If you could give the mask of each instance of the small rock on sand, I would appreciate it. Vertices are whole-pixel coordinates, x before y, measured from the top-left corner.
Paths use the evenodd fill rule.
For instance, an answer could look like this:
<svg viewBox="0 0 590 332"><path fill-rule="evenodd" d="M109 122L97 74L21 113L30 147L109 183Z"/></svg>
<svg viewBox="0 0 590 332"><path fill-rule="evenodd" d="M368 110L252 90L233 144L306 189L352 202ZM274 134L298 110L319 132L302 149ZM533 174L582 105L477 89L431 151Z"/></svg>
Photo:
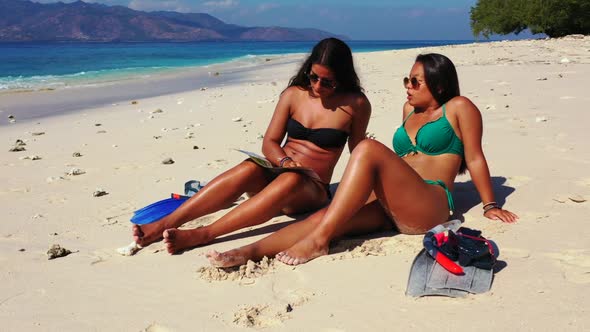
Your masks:
<svg viewBox="0 0 590 332"><path fill-rule="evenodd" d="M167 165L172 164L176 163L175 162L172 158L167 158L163 160L162 163L163 164Z"/></svg>
<svg viewBox="0 0 590 332"><path fill-rule="evenodd" d="M99 197L103 196L108 195L108 191L107 193L106 191L99 188L97 188L96 191L93 192L93 197Z"/></svg>
<svg viewBox="0 0 590 332"><path fill-rule="evenodd" d="M17 152L26 151L26 148L23 146L16 146L12 148L8 151L11 152Z"/></svg>
<svg viewBox="0 0 590 332"><path fill-rule="evenodd" d="M53 244L47 252L48 257L48 261L56 258L64 257L72 253L70 250L63 248L58 244Z"/></svg>
<svg viewBox="0 0 590 332"><path fill-rule="evenodd" d="M542 122L547 122L548 120L549 119L545 116L540 116L535 118L535 122L539 123Z"/></svg>
<svg viewBox="0 0 590 332"><path fill-rule="evenodd" d="M39 156L37 155L32 155L30 156L25 156L20 158L20 159L25 160L40 160L43 159Z"/></svg>

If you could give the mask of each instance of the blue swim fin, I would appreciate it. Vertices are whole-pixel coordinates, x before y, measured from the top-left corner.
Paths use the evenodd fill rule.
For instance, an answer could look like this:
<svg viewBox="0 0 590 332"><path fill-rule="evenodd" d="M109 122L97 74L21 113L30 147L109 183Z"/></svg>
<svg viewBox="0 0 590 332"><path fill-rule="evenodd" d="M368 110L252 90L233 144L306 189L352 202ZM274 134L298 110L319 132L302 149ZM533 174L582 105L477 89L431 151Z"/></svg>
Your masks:
<svg viewBox="0 0 590 332"><path fill-rule="evenodd" d="M186 201L189 197L176 194L172 194L170 198L158 201L136 211L130 221L135 224L142 225L151 223L156 221L170 214Z"/></svg>

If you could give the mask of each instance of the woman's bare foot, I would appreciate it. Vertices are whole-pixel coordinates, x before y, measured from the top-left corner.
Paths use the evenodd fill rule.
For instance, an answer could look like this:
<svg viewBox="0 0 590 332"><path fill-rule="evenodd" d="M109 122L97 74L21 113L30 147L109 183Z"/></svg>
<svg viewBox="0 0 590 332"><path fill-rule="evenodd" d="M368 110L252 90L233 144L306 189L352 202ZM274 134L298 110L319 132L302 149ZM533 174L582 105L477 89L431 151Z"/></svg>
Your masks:
<svg viewBox="0 0 590 332"><path fill-rule="evenodd" d="M206 255L210 263L214 266L223 268L237 266L246 264L248 259L243 255L239 249L234 249L226 252L220 253L214 250L209 251Z"/></svg>
<svg viewBox="0 0 590 332"><path fill-rule="evenodd" d="M167 228L165 224L161 220L149 224L141 225L133 225L132 229L133 237L134 241L141 246L144 247L150 244L158 241L162 239L162 232Z"/></svg>
<svg viewBox="0 0 590 332"><path fill-rule="evenodd" d="M170 254L174 254L179 252L185 249L195 247L207 243L211 241L203 227L198 227L200 228L185 230L181 230L173 228L165 230L163 233L164 240L167 250Z"/></svg>
<svg viewBox="0 0 590 332"><path fill-rule="evenodd" d="M291 265L297 265L305 263L315 258L328 254L329 244L321 244L311 239L306 238L301 240L285 251L278 253L275 258L280 261L286 264Z"/></svg>

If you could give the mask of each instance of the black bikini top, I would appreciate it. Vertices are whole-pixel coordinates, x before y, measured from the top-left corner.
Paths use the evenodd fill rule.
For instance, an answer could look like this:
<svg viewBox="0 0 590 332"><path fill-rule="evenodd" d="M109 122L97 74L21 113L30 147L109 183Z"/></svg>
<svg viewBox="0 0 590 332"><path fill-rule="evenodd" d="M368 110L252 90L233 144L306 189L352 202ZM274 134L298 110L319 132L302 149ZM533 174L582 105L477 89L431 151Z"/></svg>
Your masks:
<svg viewBox="0 0 590 332"><path fill-rule="evenodd" d="M289 137L302 140L307 140L321 148L338 148L342 147L346 144L349 134L346 132L341 130L330 128L325 128L309 129L293 118L289 118L287 125L287 132Z"/></svg>

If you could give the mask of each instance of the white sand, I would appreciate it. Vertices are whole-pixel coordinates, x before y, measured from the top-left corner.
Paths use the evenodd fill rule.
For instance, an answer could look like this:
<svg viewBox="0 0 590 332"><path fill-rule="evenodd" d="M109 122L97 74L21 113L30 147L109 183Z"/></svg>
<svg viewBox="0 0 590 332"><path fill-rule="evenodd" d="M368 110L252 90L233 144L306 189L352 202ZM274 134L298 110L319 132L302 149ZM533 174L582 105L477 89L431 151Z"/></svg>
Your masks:
<svg viewBox="0 0 590 332"><path fill-rule="evenodd" d="M301 331L477 330L482 331L590 331L590 201L590 152L586 144L589 126L590 38L572 39L505 42L356 54L357 67L374 112L368 130L380 141L390 146L393 131L401 122L401 107L406 97L401 83L419 52L440 52L450 57L458 67L462 90L482 111L485 126L484 145L498 199L521 217L517 224L508 225L482 218L480 203L468 176L458 178L455 197L468 227L480 229L501 247L501 262L490 293L455 299L441 297L411 298L404 295L411 262L421 247L422 236L381 234L336 243L332 254L295 268L271 261L226 274L210 267L203 253L213 248L222 251L265 237L272 225L291 220L281 216L262 226L234 234L211 245L170 257L161 243L151 245L132 257L119 256L114 250L131 242L129 218L134 210L182 189L185 181L192 179L208 180L244 158L234 147L259 152L261 139L280 93L299 64L291 62L275 66L268 63L223 86L152 98L131 99L106 108L92 109L25 122L0 126L0 207L3 212L0 233L0 331L215 331L255 329ZM48 261L46 252L55 243L74 252L68 256ZM331 182L338 183L349 154L345 153ZM8 152L18 138L26 142L26 152ZM226 211L191 222L191 227L212 221ZM65 175L76 167L85 174L73 176ZM109 193L99 198L92 195L99 188ZM173 165L162 165L161 160L174 158ZM37 155L41 160L20 159ZM6 124L6 112L0 114Z"/></svg>

